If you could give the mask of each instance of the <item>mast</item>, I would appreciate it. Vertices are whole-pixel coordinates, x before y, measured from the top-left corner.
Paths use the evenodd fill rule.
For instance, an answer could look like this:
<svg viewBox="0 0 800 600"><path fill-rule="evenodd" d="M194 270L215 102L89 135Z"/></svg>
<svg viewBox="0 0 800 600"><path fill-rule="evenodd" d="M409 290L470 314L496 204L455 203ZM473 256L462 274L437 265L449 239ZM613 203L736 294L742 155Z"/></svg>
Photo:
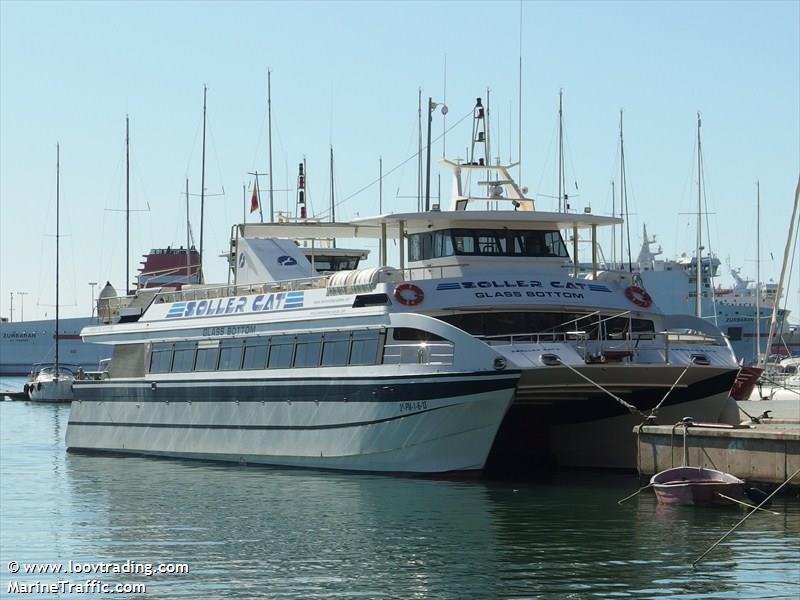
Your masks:
<svg viewBox="0 0 800 600"><path fill-rule="evenodd" d="M629 271L632 273L632 260L631 256L629 218L627 196L626 176L624 154L623 116L623 112L620 108L620 173L621 177L620 190L620 216L622 216L624 206L624 214L626 234L627 239ZM622 225L621 227L620 238L621 248L620 261L624 261L624 252L623 247L625 241L622 234Z"/></svg>
<svg viewBox="0 0 800 600"><path fill-rule="evenodd" d="M701 200L702 180L701 138L700 136L701 118L699 111L697 112L697 145L698 189L696 251L696 316L702 319L702 267L701 263L702 255L702 204Z"/></svg>
<svg viewBox="0 0 800 600"><path fill-rule="evenodd" d="M447 56L445 53L444 60L443 87L443 102L446 106L447 100ZM443 123L442 144L442 159L446 159L446 137L447 129L446 118L446 114L444 114L442 119Z"/></svg>
<svg viewBox="0 0 800 600"><path fill-rule="evenodd" d="M760 183L757 179L756 186L757 192L756 249L757 258L756 261L756 297L755 301L756 313L755 321L756 339L756 358L757 364L760 360L760 289L761 285L760 274Z"/></svg>
<svg viewBox="0 0 800 600"><path fill-rule="evenodd" d="M55 322L55 373L57 378L59 362L59 263L60 205L59 201L60 195L60 146L57 142L57 175L56 198L56 291L55 311L56 315Z"/></svg>
<svg viewBox="0 0 800 600"><path fill-rule="evenodd" d="M270 223L274 222L273 173L272 172L272 145L271 122L271 71L268 69L268 129L269 151L269 187L270 209Z"/></svg>
<svg viewBox="0 0 800 600"><path fill-rule="evenodd" d="M519 91L518 108L519 113L518 116L518 182L520 187L522 187L522 21L522 2L520 2L519 37L519 66L518 93Z"/></svg>
<svg viewBox="0 0 800 600"><path fill-rule="evenodd" d="M772 340L774 336L776 327L778 306L780 298L783 292L783 286L790 252L794 235L794 228L797 218L798 206L800 203L800 178L799 176L795 194L794 205L784 252L784 256L780 278L771 317L770 326L764 358L764 364L766 361L766 356L771 348Z"/></svg>
<svg viewBox="0 0 800 600"><path fill-rule="evenodd" d="M490 138L490 123L491 119L490 112L490 90L487 86L486 93L486 108L485 129L486 139L485 150L486 164L488 168L491 165L492 161ZM486 177L487 182L491 180L492 173L491 169L487 168Z"/></svg>
<svg viewBox="0 0 800 600"><path fill-rule="evenodd" d="M559 121L558 161L558 199L559 207L558 212L566 212L566 206L562 207L562 200L564 200L562 195L565 182L562 188L562 182L564 182L564 171L563 148L563 115L562 104L563 90L559 90L559 107L558 111Z"/></svg>
<svg viewBox="0 0 800 600"><path fill-rule="evenodd" d="M428 111L427 140L426 154L427 158L426 166L426 180L425 203L425 210L427 213L430 209L430 172L431 150L431 131L433 104L432 98L429 96Z"/></svg>
<svg viewBox="0 0 800 600"><path fill-rule="evenodd" d="M612 264L615 271L617 263L616 252L616 225L612 225L611 230ZM616 210L615 183L613 179L611 181L612 203L612 218L616 216L615 208Z"/></svg>
<svg viewBox="0 0 800 600"><path fill-rule="evenodd" d="M417 197L418 202L417 209L418 212L422 212L422 188L423 184L422 179L423 168L422 157L422 114L421 110L422 102L421 104L422 92L420 87L418 90L418 160Z"/></svg>
<svg viewBox="0 0 800 600"><path fill-rule="evenodd" d="M330 204L331 222L335 222L335 200L334 177L334 157L333 148L331 144L330 151Z"/></svg>
<svg viewBox="0 0 800 600"><path fill-rule="evenodd" d="M305 220L307 216L306 207L306 187L305 182L306 178L305 173L305 158L299 164L299 170L297 182L297 201L299 212L299 219Z"/></svg>
<svg viewBox="0 0 800 600"><path fill-rule="evenodd" d="M333 148L331 144L330 153L330 200L331 222L335 222L335 197L334 174L334 163ZM333 248L336 248L336 239L334 236L332 244L333 244Z"/></svg>
<svg viewBox="0 0 800 600"><path fill-rule="evenodd" d="M191 275L190 270L190 218L189 195L189 181L187 176L185 183L186 211L186 280L186 284L190 283L190 279Z"/></svg>
<svg viewBox="0 0 800 600"><path fill-rule="evenodd" d="M204 209L205 187L205 155L206 133L206 106L207 86L204 84L203 122L202 151L201 174L201 213L200 236L200 281L204 280L203 273L204 234Z"/></svg>
<svg viewBox="0 0 800 600"><path fill-rule="evenodd" d="M129 288L130 282L129 268L130 266L130 207L129 184L129 118L126 114L126 267L125 292L127 296Z"/></svg>

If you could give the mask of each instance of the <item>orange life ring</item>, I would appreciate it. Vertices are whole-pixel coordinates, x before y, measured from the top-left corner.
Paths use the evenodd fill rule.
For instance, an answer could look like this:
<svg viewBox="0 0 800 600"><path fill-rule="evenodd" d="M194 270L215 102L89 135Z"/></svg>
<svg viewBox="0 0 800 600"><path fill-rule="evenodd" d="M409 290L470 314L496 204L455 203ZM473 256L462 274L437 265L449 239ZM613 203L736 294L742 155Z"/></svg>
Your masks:
<svg viewBox="0 0 800 600"><path fill-rule="evenodd" d="M630 286L625 289L625 294L629 301L630 301L638 306L646 308L652 305L652 298L646 290L637 286Z"/></svg>
<svg viewBox="0 0 800 600"><path fill-rule="evenodd" d="M420 304L424 298L424 291L419 287L410 283L403 283L396 286L394 290L394 295L397 301L401 304L409 306L414 306Z"/></svg>

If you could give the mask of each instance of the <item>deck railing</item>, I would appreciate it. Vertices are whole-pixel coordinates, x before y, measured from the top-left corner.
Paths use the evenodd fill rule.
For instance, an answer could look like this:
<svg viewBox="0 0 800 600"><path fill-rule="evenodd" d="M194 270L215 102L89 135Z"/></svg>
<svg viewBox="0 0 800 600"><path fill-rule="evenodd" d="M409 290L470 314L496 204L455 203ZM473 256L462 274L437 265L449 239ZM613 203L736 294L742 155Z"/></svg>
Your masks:
<svg viewBox="0 0 800 600"><path fill-rule="evenodd" d="M628 333L619 339L602 339L590 338L586 332L580 331L569 332L544 332L475 336L493 346L520 346L526 344L557 343L571 343L585 362L604 362L609 359L623 360L629 358L634 361L642 350L663 350L664 363L670 363L670 347L677 343L691 345L725 345L723 340L700 333L675 332L671 331L636 333ZM641 348L640 341L656 341L659 337L663 340L663 344L651 344Z"/></svg>

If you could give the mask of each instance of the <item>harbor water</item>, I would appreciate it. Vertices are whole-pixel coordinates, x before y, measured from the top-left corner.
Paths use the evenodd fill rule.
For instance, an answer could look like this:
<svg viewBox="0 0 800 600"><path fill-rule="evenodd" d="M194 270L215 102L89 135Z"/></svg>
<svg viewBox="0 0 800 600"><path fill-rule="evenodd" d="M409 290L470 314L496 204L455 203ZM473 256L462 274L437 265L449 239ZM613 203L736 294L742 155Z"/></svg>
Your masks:
<svg viewBox="0 0 800 600"><path fill-rule="evenodd" d="M795 598L800 597L800 503L795 495L778 498L771 507L781 515L755 514L694 569L690 563L746 514L741 510L660 507L648 490L621 506L616 502L637 488L635 474L561 473L551 482L457 481L338 473L162 459L66 453L64 441L70 406L1 401L0 410L0 596L55 597L101 597L99 593L9 593L13 583L29 585L94 580L109 584L145 583L146 593L117 594L112 597L195 598ZM152 564L187 565L186 573L25 573L25 564L68 564L84 566ZM23 379L0 379L0 389L20 389Z"/></svg>

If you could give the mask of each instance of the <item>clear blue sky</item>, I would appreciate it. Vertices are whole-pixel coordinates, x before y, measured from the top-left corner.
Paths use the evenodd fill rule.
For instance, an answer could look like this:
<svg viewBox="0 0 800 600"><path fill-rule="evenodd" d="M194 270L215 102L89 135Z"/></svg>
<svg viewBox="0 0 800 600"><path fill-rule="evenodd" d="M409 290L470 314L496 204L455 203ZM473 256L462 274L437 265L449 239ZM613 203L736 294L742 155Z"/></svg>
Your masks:
<svg viewBox="0 0 800 600"><path fill-rule="evenodd" d="M222 194L206 200L206 279L224 281L226 264L216 256L227 249L230 226L242 219L242 184L251 185L250 170L267 171L266 70L272 69L274 187L294 186L297 163L306 157L311 207L318 213L329 206L329 150L334 146L336 197L341 201L377 178L379 155L387 172L417 151L417 93L443 100L445 56L448 125L470 111L475 99L491 88L493 141L503 160L517 159L519 2L224 2L0 2L0 315L9 316L9 292L25 291L25 319L53 314L55 143L61 143L62 255L62 315L86 315L90 309L90 280L123 287L125 265L124 209L124 118L131 116L132 196L133 214L131 273L149 248L185 244L183 189L188 176L192 193L199 193L202 87L208 84L207 194ZM695 113L701 110L712 250L751 277L755 275L755 180L761 180L763 278L778 278L800 160L800 2L527 2L522 5L523 102L522 177L543 210L553 210L558 91L564 89L568 179L580 187L574 206L607 215L611 211L610 181L617 177L618 110L623 107L633 252L638 251L644 222L670 256L693 251L694 211ZM411 161L383 181L385 212L414 209L417 161ZM377 213L377 185L338 206L338 219ZM448 156L463 156L470 136L469 119L447 135ZM789 307L798 313L798 270L795 266ZM199 200L192 198L192 226L199 236ZM287 194L277 193L277 209L287 206ZM433 146L434 157L441 155L441 140ZM433 133L443 130L440 116Z"/></svg>

